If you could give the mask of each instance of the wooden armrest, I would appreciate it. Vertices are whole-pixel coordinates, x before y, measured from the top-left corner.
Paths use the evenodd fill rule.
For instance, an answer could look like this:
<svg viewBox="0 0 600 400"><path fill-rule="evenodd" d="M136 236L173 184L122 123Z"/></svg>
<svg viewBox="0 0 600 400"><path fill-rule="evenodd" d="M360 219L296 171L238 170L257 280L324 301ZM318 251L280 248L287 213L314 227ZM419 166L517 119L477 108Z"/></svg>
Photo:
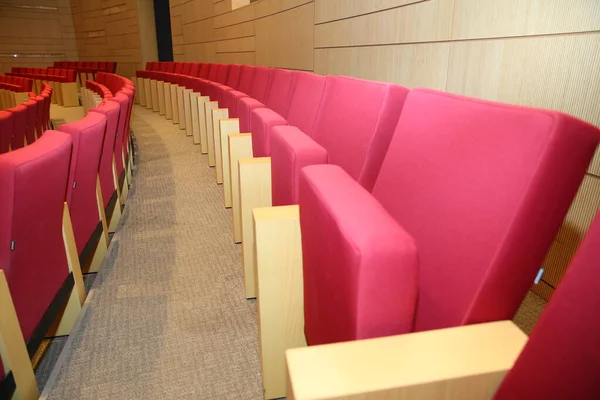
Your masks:
<svg viewBox="0 0 600 400"><path fill-rule="evenodd" d="M510 320L366 340L286 350L286 359L288 371L288 399L302 400L351 399L487 399L492 398L507 371L512 367L527 340L527 336Z"/></svg>

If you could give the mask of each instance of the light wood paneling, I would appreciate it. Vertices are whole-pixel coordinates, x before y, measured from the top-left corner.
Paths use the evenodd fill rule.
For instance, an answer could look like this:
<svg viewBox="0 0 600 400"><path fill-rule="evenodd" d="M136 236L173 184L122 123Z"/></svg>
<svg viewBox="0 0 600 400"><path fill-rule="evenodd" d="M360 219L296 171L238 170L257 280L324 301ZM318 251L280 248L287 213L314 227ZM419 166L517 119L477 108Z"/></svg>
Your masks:
<svg viewBox="0 0 600 400"><path fill-rule="evenodd" d="M276 67L309 70L313 70L314 38L314 2L277 14L272 15L266 18L262 18L255 21L256 37L256 63L260 65Z"/></svg>
<svg viewBox="0 0 600 400"><path fill-rule="evenodd" d="M219 63L236 64L255 65L255 52L244 52L240 53L218 53L215 57L215 61Z"/></svg>
<svg viewBox="0 0 600 400"><path fill-rule="evenodd" d="M78 58L78 54L69 0L7 0L2 2L4 6L35 5L41 5L56 8L44 10L0 7L0 53L11 56L0 56L0 73L10 72L12 66L39 67L51 66L54 61ZM13 54L19 54L22 56L14 58Z"/></svg>
<svg viewBox="0 0 600 400"><path fill-rule="evenodd" d="M316 14L316 22L317 24L329 21L343 19L374 12L391 9L414 3L422 2L424 0L367 0L357 1L337 0L315 0Z"/></svg>
<svg viewBox="0 0 600 400"><path fill-rule="evenodd" d="M238 38L254 36L255 34L255 22L253 21L243 23L234 25L226 27L214 29L214 40L222 40Z"/></svg>
<svg viewBox="0 0 600 400"><path fill-rule="evenodd" d="M550 1L534 0L455 0L453 31L452 39L501 37L580 32L600 30L600 2L595 0L554 0Z"/></svg>
<svg viewBox="0 0 600 400"><path fill-rule="evenodd" d="M440 41L450 39L452 27L452 19L447 16L452 14L454 0L434 0L413 4L403 7L395 8L385 12L379 12L315 26L315 48L401 43Z"/></svg>
<svg viewBox="0 0 600 400"><path fill-rule="evenodd" d="M181 37L181 43L189 44L194 43L200 43L214 41L215 39L215 31L212 19L206 19L190 23L190 24L183 25L183 34ZM175 39L176 35L172 37ZM175 42L172 43L175 45Z"/></svg>
<svg viewBox="0 0 600 400"><path fill-rule="evenodd" d="M313 0L261 0L254 5L255 9L255 19L261 18L284 11L306 4L313 2Z"/></svg>
<svg viewBox="0 0 600 400"><path fill-rule="evenodd" d="M232 39L217 42L216 52L219 53L242 52L254 52L255 48L255 38L251 36L251 37Z"/></svg>
<svg viewBox="0 0 600 400"><path fill-rule="evenodd" d="M153 45L146 40L142 46L141 34L148 36L153 29L149 14L151 10L146 7L148 0L144 0L141 17L144 27L140 29L138 0L114 0L103 2L93 2L85 0L71 0L71 7L75 34L79 51L80 61L118 61L117 73L126 76L131 76L135 74L135 70L141 68L145 61L152 61L156 60L156 54L149 48ZM147 54L145 58L142 54Z"/></svg>
<svg viewBox="0 0 600 400"><path fill-rule="evenodd" d="M214 19L214 24L215 28L218 28L242 23L254 20L254 5L250 5L227 13L222 15L216 16Z"/></svg>
<svg viewBox="0 0 600 400"><path fill-rule="evenodd" d="M346 75L369 79L374 79L399 83L407 87L427 87L443 90L446 85L446 76L448 67L449 43L431 43L406 45L319 49L315 50L315 72L325 75Z"/></svg>

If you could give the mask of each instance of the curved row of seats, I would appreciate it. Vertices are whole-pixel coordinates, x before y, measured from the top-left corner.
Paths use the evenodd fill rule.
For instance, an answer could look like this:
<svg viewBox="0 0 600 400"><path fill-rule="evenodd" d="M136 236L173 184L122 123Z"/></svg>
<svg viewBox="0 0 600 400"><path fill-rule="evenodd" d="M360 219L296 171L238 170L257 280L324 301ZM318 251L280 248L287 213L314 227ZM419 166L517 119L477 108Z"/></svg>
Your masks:
<svg viewBox="0 0 600 400"><path fill-rule="evenodd" d="M116 74L117 62L103 62L59 61L54 61L54 68L64 68L74 70L77 76L77 81L79 86L85 86L87 80L95 81L97 72L106 72Z"/></svg>
<svg viewBox="0 0 600 400"><path fill-rule="evenodd" d="M0 75L0 110L10 108L22 103L28 99L33 86L33 80L26 78Z"/></svg>
<svg viewBox="0 0 600 400"><path fill-rule="evenodd" d="M165 115L187 131L208 155L209 165L216 167L216 183L223 183L225 205L233 206L234 239L243 245L243 271L247 297L258 297L262 370L266 398L285 396L284 350L306 344L323 344L511 319L529 288L583 178L600 138L598 128L558 112L495 103L426 89L407 89L395 84L253 66L178 62L174 63L148 63L146 70L137 71L140 104Z"/></svg>
<svg viewBox="0 0 600 400"><path fill-rule="evenodd" d="M130 181L126 174L130 167L124 163L129 158L129 121L135 90L131 81L113 74L104 74L103 82L110 82L110 86L99 84L107 95L99 105L90 109L84 118L76 122L60 125L60 131L47 130L34 142L0 156L0 243L0 300L3 304L0 322L0 336L2 355L0 366L0 398L10 398L16 389L20 399L36 398L39 394L29 359L33 356L45 335L56 336L69 334L86 295L81 273L97 271L104 259L108 245L108 231L114 231L118 223ZM8 305L14 303L14 310Z"/></svg>
<svg viewBox="0 0 600 400"><path fill-rule="evenodd" d="M25 78L17 76L12 76L0 75L0 83L12 85L17 87L19 92L31 92L33 89L33 79Z"/></svg>
<svg viewBox="0 0 600 400"><path fill-rule="evenodd" d="M42 84L46 83L54 88L52 102L61 106L70 107L79 106L79 101L75 70L51 67L45 68L12 67L11 72L6 75L17 77L25 77L33 80L33 91L40 92Z"/></svg>
<svg viewBox="0 0 600 400"><path fill-rule="evenodd" d="M50 110L52 91L53 89L48 85L43 85L42 90L38 96L34 92L27 93L28 97L27 100L17 105L0 111L0 154L21 148L33 143L42 136L43 132L49 129L50 125Z"/></svg>

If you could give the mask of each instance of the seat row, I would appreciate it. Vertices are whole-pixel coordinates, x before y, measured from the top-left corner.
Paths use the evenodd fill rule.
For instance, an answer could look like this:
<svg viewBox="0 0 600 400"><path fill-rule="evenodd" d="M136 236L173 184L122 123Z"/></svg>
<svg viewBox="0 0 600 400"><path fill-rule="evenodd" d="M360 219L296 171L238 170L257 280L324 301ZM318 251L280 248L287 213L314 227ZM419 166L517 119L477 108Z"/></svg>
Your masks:
<svg viewBox="0 0 600 400"><path fill-rule="evenodd" d="M0 154L21 148L34 142L41 137L44 132L50 128L50 108L52 92L52 88L44 84L39 96L32 92L26 93L28 97L17 105L0 111Z"/></svg>
<svg viewBox="0 0 600 400"><path fill-rule="evenodd" d="M558 112L500 104L424 89L409 90L395 84L261 67L198 63L149 63L145 71L137 71L140 104L171 118L207 152L209 166L215 166L217 183L223 183L225 206L233 206L234 241L243 243L243 273L247 297L258 297L261 357L266 398L285 396L285 348L346 341L511 319L532 283L584 175L600 139L598 128Z"/></svg>
<svg viewBox="0 0 600 400"><path fill-rule="evenodd" d="M42 83L46 83L53 87L53 92L52 103L67 107L72 107L79 106L78 93L75 70L51 67L45 68L12 67L11 72L6 74L11 76L28 78L33 80L33 91L40 92Z"/></svg>
<svg viewBox="0 0 600 400"><path fill-rule="evenodd" d="M80 86L84 86L86 80L90 80L94 81L96 78L96 73L101 72L106 72L116 74L117 62L93 62L71 61L54 61L53 66L56 68L62 68L75 70L77 74L77 79Z"/></svg>
<svg viewBox="0 0 600 400"><path fill-rule="evenodd" d="M106 77L117 90L90 110L81 121L60 125L60 131L46 130L39 139L25 147L0 155L0 182L3 188L0 194L0 293L3 309L0 325L0 348L3 356L0 365L0 395L10 398L16 389L19 398L30 399L39 395L30 361L44 337L65 335L70 332L86 295L82 280L82 273L97 271L104 259L108 245L108 232L116 230L131 180L131 166L124 163L130 159L129 121L135 90L131 81L118 76ZM14 304L14 311L10 311L9 304Z"/></svg>

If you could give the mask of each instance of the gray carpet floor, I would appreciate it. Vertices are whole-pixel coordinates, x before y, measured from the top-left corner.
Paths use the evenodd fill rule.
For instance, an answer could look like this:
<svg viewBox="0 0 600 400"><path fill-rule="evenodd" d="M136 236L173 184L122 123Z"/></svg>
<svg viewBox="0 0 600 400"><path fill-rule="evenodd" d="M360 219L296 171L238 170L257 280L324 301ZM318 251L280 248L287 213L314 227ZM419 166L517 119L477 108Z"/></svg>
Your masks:
<svg viewBox="0 0 600 400"><path fill-rule="evenodd" d="M259 363L255 304L244 299L241 265L241 248L232 241L230 211L223 207L221 188L215 184L214 170L207 167L207 159L185 134L161 116L136 106L132 122L139 149L134 180L121 225L113 238L107 260L95 280L92 298L51 389L46 392L49 399L159 399L170 398L193 399L257 399L262 397Z"/></svg>
<svg viewBox="0 0 600 400"><path fill-rule="evenodd" d="M197 399L262 399L255 303L244 300L240 246L233 243L231 235L231 213L223 207L221 187L215 184L214 171L207 166L207 159L185 134L158 114L136 106L132 121L138 148L134 180L121 225L113 237L106 262L95 278L93 293L84 316L61 357L64 361L56 364L67 338L54 339L49 343L35 374L42 389L55 364L54 376L43 395L50 399L162 399L166 398ZM519 327L529 334L546 302L530 291L514 319Z"/></svg>

